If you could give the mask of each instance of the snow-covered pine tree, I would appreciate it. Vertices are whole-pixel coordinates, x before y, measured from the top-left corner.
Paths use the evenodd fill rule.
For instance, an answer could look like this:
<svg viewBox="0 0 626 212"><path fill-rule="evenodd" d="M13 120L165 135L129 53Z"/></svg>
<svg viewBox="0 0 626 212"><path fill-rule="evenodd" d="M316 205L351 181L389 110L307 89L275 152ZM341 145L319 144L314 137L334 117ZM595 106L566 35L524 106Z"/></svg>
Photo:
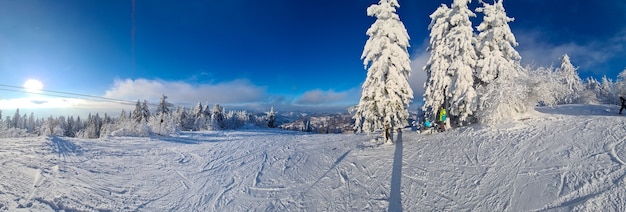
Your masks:
<svg viewBox="0 0 626 212"><path fill-rule="evenodd" d="M623 71L618 74L616 82L614 84L615 89L614 87L615 98L618 103L619 101L619 96L626 98L626 69L623 70Z"/></svg>
<svg viewBox="0 0 626 212"><path fill-rule="evenodd" d="M75 133L77 133L74 131L75 127L75 121L73 116L70 116L67 120L67 124L64 130L64 136L71 137L75 137Z"/></svg>
<svg viewBox="0 0 626 212"><path fill-rule="evenodd" d="M131 114L132 120L133 120L137 123L141 123L141 122L143 118L142 108L141 103L139 100L137 100L134 111Z"/></svg>
<svg viewBox="0 0 626 212"><path fill-rule="evenodd" d="M476 42L470 17L477 16L467 7L471 0L454 0L451 9L450 23L452 27L446 39L450 39L447 43L451 44L452 56L452 63L448 70L452 75L452 80L449 104L448 113L453 116L458 116L459 124L465 121L476 111L477 105L476 99L477 95L474 86L474 73L477 57L474 45Z"/></svg>
<svg viewBox="0 0 626 212"><path fill-rule="evenodd" d="M478 79L478 84L486 85L496 79L500 79L513 80L519 77L524 77L520 63L521 57L514 47L518 46L516 39L509 26L508 22L514 21L514 18L507 17L503 4L503 0L495 0L494 4L489 4L482 1L483 6L475 10L484 14L482 23L476 28L479 32L477 39L477 43L476 47L478 55L476 79Z"/></svg>
<svg viewBox="0 0 626 212"><path fill-rule="evenodd" d="M27 123L28 118L26 114L24 114L23 113L22 118L20 118L19 128L23 129L27 129L28 127L28 121Z"/></svg>
<svg viewBox="0 0 626 212"><path fill-rule="evenodd" d="M143 120L148 121L151 115L148 105L147 100L144 100L144 101L141 106L141 111Z"/></svg>
<svg viewBox="0 0 626 212"><path fill-rule="evenodd" d="M159 120L154 120L158 123L155 123L155 127L159 127L158 133L164 133L169 132L174 130L171 129L175 126L170 126L168 125L173 125L174 121L172 120L172 116L170 107L174 107L172 106L174 105L166 101L168 97L163 94L158 104L155 113L155 117ZM167 131L164 130L164 123L169 126L166 127Z"/></svg>
<svg viewBox="0 0 626 212"><path fill-rule="evenodd" d="M224 127L224 122L225 116L223 106L222 108L219 104L215 104L213 108L211 110L211 128L214 129L223 129Z"/></svg>
<svg viewBox="0 0 626 212"><path fill-rule="evenodd" d="M578 100L583 89L582 81L577 72L577 68L573 66L568 55L566 54L561 57L561 66L557 69L562 82L565 86L565 90L560 103L569 104L573 103L577 103Z"/></svg>
<svg viewBox="0 0 626 212"><path fill-rule="evenodd" d="M116 120L121 121L126 121L128 119L128 115L124 109L123 108L118 119Z"/></svg>
<svg viewBox="0 0 626 212"><path fill-rule="evenodd" d="M207 119L207 123L208 122L211 116L211 110L208 103L205 103L205 105L203 111L202 116L206 118L204 119Z"/></svg>
<svg viewBox="0 0 626 212"><path fill-rule="evenodd" d="M2 117L2 110L0 110L0 136L2 136L3 132L4 131L5 131L7 127L6 128L5 122Z"/></svg>
<svg viewBox="0 0 626 212"><path fill-rule="evenodd" d="M589 91L591 91L598 96L599 90L600 92L601 85L599 81L592 77L588 77L584 82L584 88Z"/></svg>
<svg viewBox="0 0 626 212"><path fill-rule="evenodd" d="M184 119L186 115L182 113L182 108L178 106L177 105L175 111L174 109L173 117L175 125L178 130L183 130L182 125Z"/></svg>
<svg viewBox="0 0 626 212"><path fill-rule="evenodd" d="M87 138L91 139L100 138L103 122L98 113L95 114L97 115L93 115L89 114L87 120L85 128L80 132L78 133L77 137L83 138Z"/></svg>
<svg viewBox="0 0 626 212"><path fill-rule="evenodd" d="M446 103L446 95L444 94L451 84L451 75L446 72L451 63L451 56L446 46L445 38L449 32L451 26L448 19L449 19L450 9L446 4L441 4L430 16L431 22L428 28L430 31L430 42L427 51L431 52L427 65L423 68L427 75L426 83L424 84L425 92L423 96L424 103L422 110L425 114L425 118L435 119L436 112L438 108Z"/></svg>
<svg viewBox="0 0 626 212"><path fill-rule="evenodd" d="M400 6L397 0L382 0L377 4L370 5L367 10L367 15L376 17L376 20L366 32L369 37L366 43L361 57L364 61L364 65L368 70L366 79L362 86L362 95L353 117L355 121L355 128L360 131L372 132L377 129L381 129L387 125L391 129L399 129L408 125L408 112L407 108L413 97L413 92L409 86L408 79L411 71L408 51L409 43L409 36L405 27L396 13L396 9Z"/></svg>
<svg viewBox="0 0 626 212"><path fill-rule="evenodd" d="M529 76L528 81L529 88L532 90L529 93L529 106L537 106L535 105L544 106L551 106L556 104L556 98L553 96L557 96L553 92L554 87L555 83L551 81L553 81L553 67L547 67L549 68L541 67L536 68L528 66L526 68L528 71Z"/></svg>
<svg viewBox="0 0 626 212"><path fill-rule="evenodd" d="M60 120L58 119L53 118L53 116L49 116L46 121L44 125L41 126L42 129L40 131L43 135L62 136L63 132L63 131L61 128Z"/></svg>
<svg viewBox="0 0 626 212"><path fill-rule="evenodd" d="M481 1L483 6L475 10L484 14L482 23L477 28L479 32L476 46L478 59L476 69L476 80L475 84L478 95L478 105L476 116L481 123L486 124L494 124L505 121L516 114L524 113L528 109L525 103L527 96L527 90L524 82L526 81L527 75L520 64L521 57L514 47L518 45L514 36L507 22L511 22L515 19L507 17L503 4L503 0L496 0L493 5Z"/></svg>
<svg viewBox="0 0 626 212"><path fill-rule="evenodd" d="M267 111L267 126L270 128L275 128L276 126L276 113L273 107L273 105L268 113Z"/></svg>
<svg viewBox="0 0 626 212"><path fill-rule="evenodd" d="M75 123L75 126L73 130L76 134L77 133L84 129L84 123L81 119L80 116L77 116Z"/></svg>
<svg viewBox="0 0 626 212"><path fill-rule="evenodd" d="M64 116L60 116L58 119L60 123L60 127L61 131L60 134L61 136L65 136L65 132L67 128L68 125L67 122L66 118Z"/></svg>
<svg viewBox="0 0 626 212"><path fill-rule="evenodd" d="M171 113L171 109L170 108L174 105L166 101L168 97L164 95L161 96L159 103L155 112L155 115L159 117L162 117Z"/></svg>
<svg viewBox="0 0 626 212"><path fill-rule="evenodd" d="M172 117L173 115L170 108L174 106L174 105L166 101L168 97L163 94L160 98L159 103L156 108L153 119L148 122L148 126L152 128L152 131L160 135L166 135L172 133L176 131L176 127L175 122Z"/></svg>
<svg viewBox="0 0 626 212"><path fill-rule="evenodd" d="M28 125L27 130L27 132L30 133L35 133L36 126L34 114L35 113L31 112L29 117L28 118L27 127Z"/></svg>
<svg viewBox="0 0 626 212"><path fill-rule="evenodd" d="M191 109L190 114L191 115L195 118L203 117L202 116L204 108L201 103L202 102L198 102L196 106Z"/></svg>
<svg viewBox="0 0 626 212"><path fill-rule="evenodd" d="M451 77L451 81L450 90L447 94L447 102L448 114L452 116L457 116L460 123L464 122L469 116L473 114L476 109L476 94L474 86L474 71L477 58L475 50L473 45L476 41L473 35L473 29L471 25L470 17L477 16L468 8L468 4L472 0L454 0L452 4L449 16L450 28L448 34L446 35L444 43L448 46L450 55L450 65L446 71Z"/></svg>
<svg viewBox="0 0 626 212"><path fill-rule="evenodd" d="M175 113L175 123L176 127L180 130L186 131L194 129L193 128L193 124L194 120L189 115L186 108L182 107L183 108L178 108Z"/></svg>
<svg viewBox="0 0 626 212"><path fill-rule="evenodd" d="M235 124L233 129L236 129L245 126L248 122L248 117L249 119L248 112L244 110L241 110L234 113L233 121Z"/></svg>
<svg viewBox="0 0 626 212"><path fill-rule="evenodd" d="M599 90L600 85L598 81L592 77L587 77L587 79L583 80L582 85L583 83L583 89L580 96L579 101L580 104L596 104L600 103L600 102L597 95Z"/></svg>
<svg viewBox="0 0 626 212"><path fill-rule="evenodd" d="M438 108L443 105L448 108L448 114L454 116L458 116L460 122L466 121L475 111L477 107L476 98L477 94L474 88L474 70L476 66L477 55L474 46L476 39L473 35L473 30L470 18L476 16L468 7L468 3L472 0L454 0L451 9L442 4L431 16L430 31L430 46L428 50L431 54L428 62L424 69L427 73L427 78L425 86L424 103L423 110L425 113L426 117L434 118Z"/></svg>
<svg viewBox="0 0 626 212"><path fill-rule="evenodd" d="M4 120L4 124L3 122L4 126L8 129L11 128L11 118L10 116L6 116Z"/></svg>
<svg viewBox="0 0 626 212"><path fill-rule="evenodd" d="M203 114L205 114L204 109L206 108L202 106L201 101L200 103L199 101L195 107L191 109L190 114L193 118L193 130L207 129L207 124L208 118Z"/></svg>
<svg viewBox="0 0 626 212"><path fill-rule="evenodd" d="M615 95L614 86L614 82L605 75L604 75L602 79L600 90L600 97L599 95L600 100L604 103L611 104L617 103L617 95Z"/></svg>
<svg viewBox="0 0 626 212"><path fill-rule="evenodd" d="M19 112L19 108L17 108L12 120L10 128L12 127L13 128L20 128L20 124L21 120L20 122L21 117Z"/></svg>
<svg viewBox="0 0 626 212"><path fill-rule="evenodd" d="M224 117L223 123L222 125L222 129L236 129L237 127L237 117L236 112L231 110L232 111L225 112Z"/></svg>

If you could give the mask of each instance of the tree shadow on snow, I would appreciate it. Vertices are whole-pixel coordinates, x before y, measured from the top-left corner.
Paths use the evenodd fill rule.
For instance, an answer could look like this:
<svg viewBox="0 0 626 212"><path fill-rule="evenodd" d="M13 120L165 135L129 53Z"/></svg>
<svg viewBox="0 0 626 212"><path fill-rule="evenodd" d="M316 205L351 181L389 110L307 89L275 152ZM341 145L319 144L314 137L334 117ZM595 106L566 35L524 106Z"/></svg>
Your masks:
<svg viewBox="0 0 626 212"><path fill-rule="evenodd" d="M571 104L569 105L560 105L553 107L539 107L535 108L539 113L554 114L566 115L575 116L620 116L619 113L620 106L614 105L603 105L581 104ZM624 116L626 116L626 111L623 111Z"/></svg>
<svg viewBox="0 0 626 212"><path fill-rule="evenodd" d="M161 136L157 137L159 140L172 143L185 144L199 144L200 141L197 140L192 138L184 137L172 137L164 136Z"/></svg>
<svg viewBox="0 0 626 212"><path fill-rule="evenodd" d="M258 130L254 129L252 130L236 130L204 131L190 132L183 132L179 135L164 135L156 134L151 136L152 138L161 140L167 142L185 144L214 143L212 142L226 142L236 140L250 140L247 138L270 137L273 135L307 135L312 133L303 132L272 129L260 129Z"/></svg>
<svg viewBox="0 0 626 212"><path fill-rule="evenodd" d="M81 156L82 152L81 148L70 141L69 140L65 140L59 137L53 136L54 137L49 137L48 140L51 141L51 146L55 152L59 154L59 156L65 156L71 154L76 154Z"/></svg>
<svg viewBox="0 0 626 212"><path fill-rule="evenodd" d="M402 143L402 132L397 132L397 139L395 143L395 148L391 179L390 192L388 211L402 211L401 187L402 167L403 141Z"/></svg>
<svg viewBox="0 0 626 212"><path fill-rule="evenodd" d="M333 170L335 170L335 167L342 161L346 158L346 156L353 150L348 150L348 151L336 159L336 160L327 171L323 174L306 190L302 193L300 194L303 196L307 193L315 186L319 183L319 181L325 178L327 174Z"/></svg>
<svg viewBox="0 0 626 212"><path fill-rule="evenodd" d="M164 136L158 135L156 136L151 136L152 138L167 142L181 144L193 144L208 143L225 142L230 140L223 138L225 137L217 136L190 136L186 135L178 136Z"/></svg>

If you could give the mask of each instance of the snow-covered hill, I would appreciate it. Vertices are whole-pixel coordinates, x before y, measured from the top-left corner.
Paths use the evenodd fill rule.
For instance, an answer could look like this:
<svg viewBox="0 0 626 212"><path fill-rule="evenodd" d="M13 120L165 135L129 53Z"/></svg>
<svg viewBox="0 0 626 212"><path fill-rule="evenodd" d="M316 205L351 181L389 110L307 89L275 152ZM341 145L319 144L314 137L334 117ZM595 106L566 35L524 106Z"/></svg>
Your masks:
<svg viewBox="0 0 626 212"><path fill-rule="evenodd" d="M318 211L433 211L530 211L537 210L626 211L626 195L626 116L617 115L618 106L600 105L567 105L554 108L537 108L538 112L516 121L493 128L475 126L453 129L444 133L425 135L407 131L401 134L394 145L378 145L372 142L371 136L360 134L310 134L272 130L256 130L186 133L176 137L159 137L141 138L113 137L96 140L86 140L57 137L18 138L0 139L0 210L29 211L77 210L82 211L160 211L164 210L183 211L303 210Z"/></svg>

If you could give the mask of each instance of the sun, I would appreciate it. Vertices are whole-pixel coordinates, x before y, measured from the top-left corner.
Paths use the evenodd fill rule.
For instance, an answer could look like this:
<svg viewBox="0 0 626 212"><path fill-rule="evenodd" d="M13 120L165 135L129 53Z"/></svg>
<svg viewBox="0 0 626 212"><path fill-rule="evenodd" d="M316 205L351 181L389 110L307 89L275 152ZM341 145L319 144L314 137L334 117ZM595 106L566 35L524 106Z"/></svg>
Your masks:
<svg viewBox="0 0 626 212"><path fill-rule="evenodd" d="M41 81L34 79L30 79L26 81L23 86L26 91L30 93L41 93L41 91L43 88L43 84Z"/></svg>

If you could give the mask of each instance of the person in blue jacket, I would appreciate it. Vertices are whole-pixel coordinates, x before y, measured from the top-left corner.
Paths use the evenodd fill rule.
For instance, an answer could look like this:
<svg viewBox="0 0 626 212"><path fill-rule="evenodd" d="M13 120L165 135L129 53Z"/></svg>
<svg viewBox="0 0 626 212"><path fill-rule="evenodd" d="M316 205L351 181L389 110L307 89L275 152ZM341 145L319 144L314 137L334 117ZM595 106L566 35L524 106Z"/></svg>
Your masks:
<svg viewBox="0 0 626 212"><path fill-rule="evenodd" d="M432 126L432 124L428 118L425 118L424 127L429 128L433 127Z"/></svg>

